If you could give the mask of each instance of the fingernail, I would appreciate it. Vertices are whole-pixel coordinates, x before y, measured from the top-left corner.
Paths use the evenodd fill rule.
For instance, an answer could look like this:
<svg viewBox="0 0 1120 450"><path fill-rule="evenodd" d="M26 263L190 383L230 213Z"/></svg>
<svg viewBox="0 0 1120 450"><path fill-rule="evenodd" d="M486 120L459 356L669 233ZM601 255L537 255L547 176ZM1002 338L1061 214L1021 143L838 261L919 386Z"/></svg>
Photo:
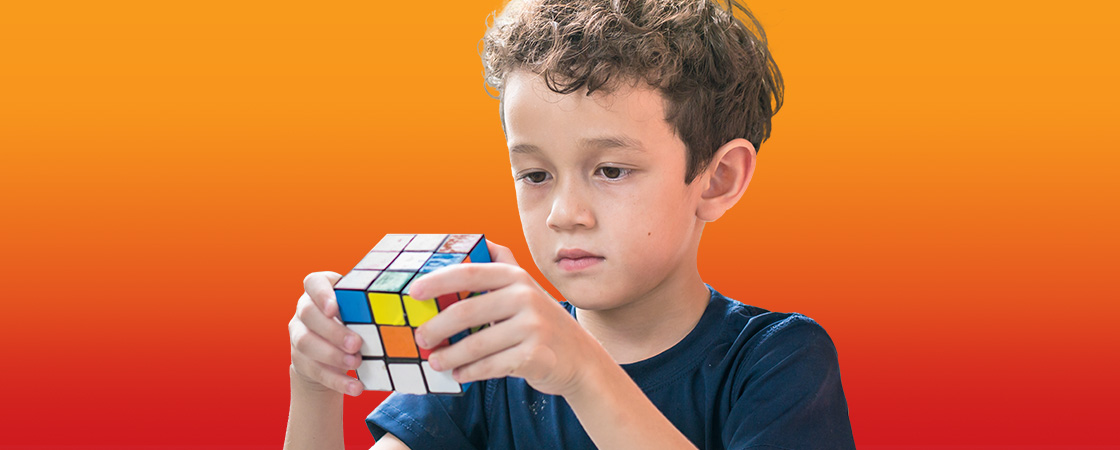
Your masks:
<svg viewBox="0 0 1120 450"><path fill-rule="evenodd" d="M433 370L438 371L442 371L442 367L439 363L437 359L436 359L431 356L429 356L429 364L432 369Z"/></svg>
<svg viewBox="0 0 1120 450"><path fill-rule="evenodd" d="M428 348L428 345L426 340L421 333L419 329L418 328L415 334L415 338L417 345L423 348Z"/></svg>
<svg viewBox="0 0 1120 450"><path fill-rule="evenodd" d="M357 337L353 335L347 335L344 339L344 349L348 351L356 351L358 346Z"/></svg>
<svg viewBox="0 0 1120 450"><path fill-rule="evenodd" d="M348 390L351 396L356 396L360 395L362 391L362 388L358 383L354 382L349 384L349 386Z"/></svg>

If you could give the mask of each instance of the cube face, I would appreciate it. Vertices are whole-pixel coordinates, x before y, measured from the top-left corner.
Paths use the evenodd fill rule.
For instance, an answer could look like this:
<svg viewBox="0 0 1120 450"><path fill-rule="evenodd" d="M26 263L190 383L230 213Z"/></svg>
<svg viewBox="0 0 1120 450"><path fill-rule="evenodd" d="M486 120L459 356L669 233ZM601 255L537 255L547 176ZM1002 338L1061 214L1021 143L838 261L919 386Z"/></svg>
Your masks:
<svg viewBox="0 0 1120 450"><path fill-rule="evenodd" d="M377 243L352 270L335 284L342 322L362 338L361 354L363 361L356 371L366 390L378 390L417 394L431 393L462 395L462 386L451 377L450 372L435 372L427 362L431 350L420 349L415 343L415 329L461 299L479 294L468 292L446 294L434 299L418 300L410 297L407 292L412 282L439 268L470 262L491 262L484 235L478 234L388 234ZM468 335L472 330L466 330L439 345L449 345Z"/></svg>

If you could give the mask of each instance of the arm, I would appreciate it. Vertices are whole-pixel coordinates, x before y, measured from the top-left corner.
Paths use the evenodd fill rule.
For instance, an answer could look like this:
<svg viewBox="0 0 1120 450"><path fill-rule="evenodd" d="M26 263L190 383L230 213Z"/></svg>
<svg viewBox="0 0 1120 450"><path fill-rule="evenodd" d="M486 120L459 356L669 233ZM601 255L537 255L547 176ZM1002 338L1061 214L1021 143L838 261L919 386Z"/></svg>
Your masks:
<svg viewBox="0 0 1120 450"><path fill-rule="evenodd" d="M598 374L590 377L576 390L564 396L582 425L597 447L613 449L625 448L656 449L691 449L696 448L652 403L621 367L611 360L609 365L597 364Z"/></svg>
<svg viewBox="0 0 1120 450"><path fill-rule="evenodd" d="M290 370L292 398L284 449L344 449L342 420L343 404L343 395L336 392L303 380L292 365ZM387 433L375 443L371 450L410 450L408 446L391 434Z"/></svg>
<svg viewBox="0 0 1120 450"><path fill-rule="evenodd" d="M303 379L292 365L290 369L291 387L291 401L286 434L283 449L344 449L342 420L343 406L343 395L339 393Z"/></svg>
<svg viewBox="0 0 1120 450"><path fill-rule="evenodd" d="M359 351L361 338L337 320L338 308L332 287L342 276L332 272L318 272L308 275L304 280L305 292L298 301L295 314L289 323L292 363L289 370L291 382L291 401L284 449L344 449L342 418L344 393L355 396L360 395L363 389L359 381L346 375L347 370L356 368L360 363Z"/></svg>
<svg viewBox="0 0 1120 450"><path fill-rule="evenodd" d="M371 450L410 450L409 447L393 435L387 432L382 438L378 439Z"/></svg>
<svg viewBox="0 0 1120 450"><path fill-rule="evenodd" d="M490 327L468 336L456 344L433 351L428 361L435 370L453 370L453 377L460 383L507 376L523 377L536 391L563 396L596 446L603 448L677 449L694 447L650 401L599 343L517 265L508 249L490 242L490 249L496 260L494 264L468 264L440 269L413 283L409 294L416 299L425 299L458 291L489 292L468 301L457 302L420 327L416 333L418 346L431 349L429 342L440 342L465 328L491 323Z"/></svg>

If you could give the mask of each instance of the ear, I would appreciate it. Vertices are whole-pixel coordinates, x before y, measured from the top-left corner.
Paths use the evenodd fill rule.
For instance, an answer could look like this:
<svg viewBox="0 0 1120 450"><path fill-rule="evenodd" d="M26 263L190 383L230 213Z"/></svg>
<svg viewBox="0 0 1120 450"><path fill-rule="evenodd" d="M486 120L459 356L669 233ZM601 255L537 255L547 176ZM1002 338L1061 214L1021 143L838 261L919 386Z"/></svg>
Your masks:
<svg viewBox="0 0 1120 450"><path fill-rule="evenodd" d="M707 169L700 177L702 193L697 208L697 217L706 222L713 222L719 218L736 203L744 194L753 175L756 163L756 150L750 142L742 138L737 138L726 143L718 149Z"/></svg>

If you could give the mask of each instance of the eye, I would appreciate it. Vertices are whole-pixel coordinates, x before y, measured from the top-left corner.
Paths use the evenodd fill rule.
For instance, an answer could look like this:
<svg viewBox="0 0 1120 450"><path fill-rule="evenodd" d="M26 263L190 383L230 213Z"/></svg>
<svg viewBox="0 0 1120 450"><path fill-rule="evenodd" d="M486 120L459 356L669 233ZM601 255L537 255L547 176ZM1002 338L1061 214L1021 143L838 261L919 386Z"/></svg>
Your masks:
<svg viewBox="0 0 1120 450"><path fill-rule="evenodd" d="M529 184L538 184L542 183L547 180L548 176L547 172L539 171L533 171L521 175L519 179L523 180L527 180Z"/></svg>
<svg viewBox="0 0 1120 450"><path fill-rule="evenodd" d="M604 166L606 167L601 167L597 170L601 172L604 177L608 179L615 180L620 179L626 176L630 173L631 169L628 169L610 166Z"/></svg>

